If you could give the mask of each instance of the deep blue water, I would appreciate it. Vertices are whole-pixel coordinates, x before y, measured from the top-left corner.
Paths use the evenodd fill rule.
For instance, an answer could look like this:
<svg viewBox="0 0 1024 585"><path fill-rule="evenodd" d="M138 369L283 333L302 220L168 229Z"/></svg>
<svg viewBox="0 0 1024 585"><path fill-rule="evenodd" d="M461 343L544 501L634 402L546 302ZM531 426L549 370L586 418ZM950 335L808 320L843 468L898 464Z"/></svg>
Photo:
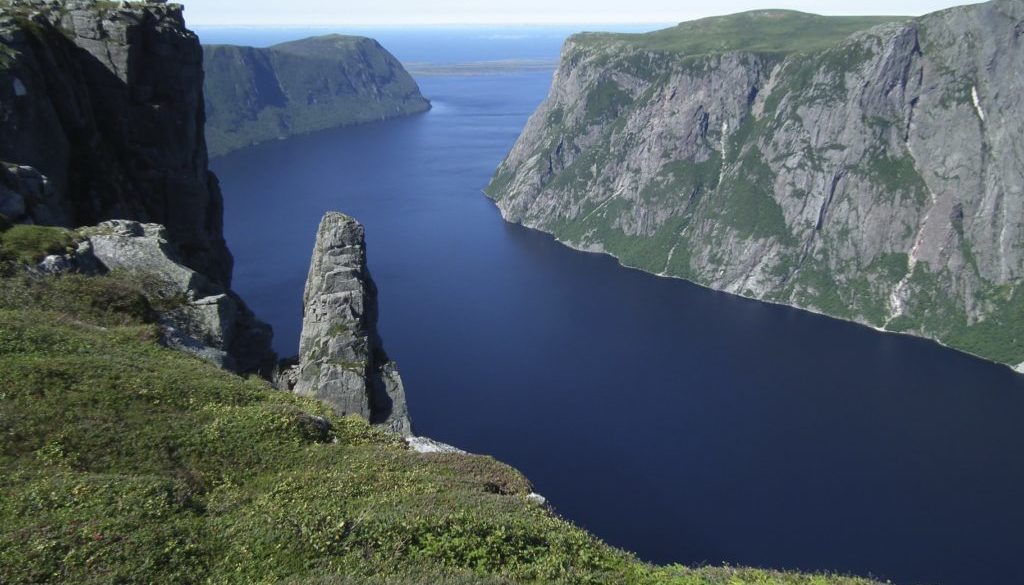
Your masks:
<svg viewBox="0 0 1024 585"><path fill-rule="evenodd" d="M236 259L235 286L261 316L274 325L281 354L296 354L303 286L318 221L325 210L345 210L367 226L370 267L380 290L381 331L387 350L400 363L416 432L477 452L490 454L523 470L560 513L610 542L654 562L723 563L876 575L904 585L938 583L959 585L1024 583L1024 501L1024 376L918 339L895 336L791 309L763 304L622 268L611 258L568 250L546 235L507 224L480 191L547 89L550 75L532 73L500 76L422 78L420 86L436 107L426 115L264 144L214 161L226 198L226 233Z"/></svg>

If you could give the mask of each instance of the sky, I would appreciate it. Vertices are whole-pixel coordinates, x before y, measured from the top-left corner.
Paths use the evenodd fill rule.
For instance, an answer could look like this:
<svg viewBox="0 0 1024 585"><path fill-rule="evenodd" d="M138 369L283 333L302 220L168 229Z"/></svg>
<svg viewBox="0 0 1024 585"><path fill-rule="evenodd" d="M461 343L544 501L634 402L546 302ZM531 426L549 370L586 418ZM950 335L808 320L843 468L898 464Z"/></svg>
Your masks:
<svg viewBox="0 0 1024 585"><path fill-rule="evenodd" d="M918 15L971 1L925 0L778 0L505 0L501 2L472 0L177 0L186 5L186 16L190 25L227 25L282 26L337 25L371 26L376 25L505 24L674 23L703 17L757 9L782 8L827 14L879 14Z"/></svg>

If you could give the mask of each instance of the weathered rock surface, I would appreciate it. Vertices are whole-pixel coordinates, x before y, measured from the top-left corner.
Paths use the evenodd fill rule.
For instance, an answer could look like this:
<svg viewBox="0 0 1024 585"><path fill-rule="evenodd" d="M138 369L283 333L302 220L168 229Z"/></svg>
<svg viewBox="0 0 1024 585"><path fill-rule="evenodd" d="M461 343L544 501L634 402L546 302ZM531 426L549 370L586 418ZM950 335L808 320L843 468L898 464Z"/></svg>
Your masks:
<svg viewBox="0 0 1024 585"><path fill-rule="evenodd" d="M48 256L38 266L42 271L55 274L70 272L97 274L116 270L127 274L140 285L153 305L164 331L163 343L169 347L198 355L225 369L242 374L255 374L270 377L277 358L271 347L272 332L270 326L258 320L237 295L183 264L177 249L168 239L167 229L157 224L142 224L136 221L114 220L79 230L82 237L75 252L64 256Z"/></svg>
<svg viewBox="0 0 1024 585"><path fill-rule="evenodd" d="M55 198L55 193L51 182L35 168L24 165L13 165L0 162L0 214L13 223L38 223L51 226L57 221L48 210L59 205Z"/></svg>
<svg viewBox="0 0 1024 585"><path fill-rule="evenodd" d="M406 438L406 443L413 452L421 453L469 454L467 452L451 445L444 443L425 437L410 436Z"/></svg>
<svg viewBox="0 0 1024 585"><path fill-rule="evenodd" d="M422 96L416 83L395 57L374 40L355 36L327 35L261 48L226 45L206 45L204 50L207 139L211 154L215 156L256 143L324 129L385 119L422 112L430 109L430 103Z"/></svg>
<svg viewBox="0 0 1024 585"><path fill-rule="evenodd" d="M356 415L403 435L411 435L411 429L403 386L396 365L387 357L377 332L377 292L367 268L363 225L343 214L331 212L325 215L319 227L304 295L304 314L297 370L285 375L294 379L293 392L322 400L334 406L339 415Z"/></svg>
<svg viewBox="0 0 1024 585"><path fill-rule="evenodd" d="M115 218L127 218L166 225L169 238L179 246L184 264L223 286L229 286L233 261L222 237L222 199L216 179L208 170L204 132L202 51L196 36L185 28L181 5L155 0L127 3L86 0L0 0L0 161L9 161L0 178L0 214L18 217L20 221L76 227ZM47 185L35 185L21 171L30 167L37 175L47 177Z"/></svg>
<svg viewBox="0 0 1024 585"><path fill-rule="evenodd" d="M744 296L792 305L890 330L933 338L953 347L1011 365L1024 362L1024 152L1024 1L997 0L896 22L828 18L780 11L764 11L694 22L649 35L580 34L567 42L548 98L531 119L487 190L508 220L553 233L571 246L614 254L625 264ZM865 30L845 30L831 41L822 34L851 25Z"/></svg>

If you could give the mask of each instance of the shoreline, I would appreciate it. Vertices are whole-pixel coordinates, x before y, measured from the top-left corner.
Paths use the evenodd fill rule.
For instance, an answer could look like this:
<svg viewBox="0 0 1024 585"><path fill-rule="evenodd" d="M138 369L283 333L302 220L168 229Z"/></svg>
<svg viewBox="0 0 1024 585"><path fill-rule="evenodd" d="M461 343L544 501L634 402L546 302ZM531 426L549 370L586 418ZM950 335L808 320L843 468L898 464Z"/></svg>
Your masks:
<svg viewBox="0 0 1024 585"><path fill-rule="evenodd" d="M1024 363L1015 365L997 361L948 345L937 339L911 333L887 330L864 322L832 315L815 309L772 300L758 298L711 287L685 278L664 273L656 273L624 263L617 255L604 249L587 249L563 240L543 229L507 219L504 209L482 189L482 194L494 205L501 215L503 222L519 226L548 236L561 245L576 252L601 255L614 259L619 266L654 277L685 282L709 291L747 300L796 310L866 328L882 334L902 336L933 343L943 348L995 365L1002 366L1019 375L1024 375Z"/></svg>

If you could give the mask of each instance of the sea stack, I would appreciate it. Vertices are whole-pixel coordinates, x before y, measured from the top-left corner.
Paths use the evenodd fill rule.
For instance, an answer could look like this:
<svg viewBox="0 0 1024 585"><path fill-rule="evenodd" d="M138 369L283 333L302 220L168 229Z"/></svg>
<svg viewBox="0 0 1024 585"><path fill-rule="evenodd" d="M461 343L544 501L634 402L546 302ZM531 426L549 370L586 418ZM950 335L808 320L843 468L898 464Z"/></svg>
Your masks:
<svg viewBox="0 0 1024 585"><path fill-rule="evenodd" d="M358 415L377 425L406 436L412 434L402 382L395 363L387 357L377 331L377 290L367 268L364 228L358 221L342 213L328 212L320 223L304 293L304 314L300 345L299 363L289 376L295 393L316 398L334 406L339 415Z"/></svg>

